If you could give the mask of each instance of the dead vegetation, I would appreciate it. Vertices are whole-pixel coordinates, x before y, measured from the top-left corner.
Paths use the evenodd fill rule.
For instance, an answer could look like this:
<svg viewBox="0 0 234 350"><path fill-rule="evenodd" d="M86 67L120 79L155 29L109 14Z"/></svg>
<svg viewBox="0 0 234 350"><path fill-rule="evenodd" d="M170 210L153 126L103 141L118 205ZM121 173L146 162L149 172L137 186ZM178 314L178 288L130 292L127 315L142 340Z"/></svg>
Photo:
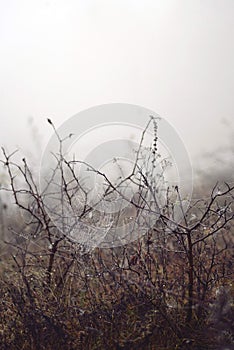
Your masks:
<svg viewBox="0 0 234 350"><path fill-rule="evenodd" d="M11 192L17 206L24 213L23 217L19 215L8 222L8 233L1 246L2 255L0 269L0 343L1 349L52 349L198 349L234 349L233 300L234 293L233 276L233 216L234 187L228 183L216 184L210 194L204 192L200 199L192 199L189 208L176 225L172 218L173 207L170 195L154 224L145 235L128 244L106 248L98 247L89 251L83 250L83 246L59 230L49 216L45 197L40 192L26 160L20 165L12 161L13 155L9 155L3 150L4 158L2 162L8 171ZM73 182L64 178L60 188L72 203L73 184L80 185L71 163L57 157L59 172L63 169L61 163L65 164L73 177ZM18 188L15 176L15 169L22 177L25 186ZM140 203L130 203L138 209L150 210L144 200ZM85 217L92 211L86 202L84 207L79 217ZM177 198L183 210L177 186L172 194ZM152 191L152 178L148 175L147 187ZM113 192L113 186L109 183L109 190ZM139 179L139 189L143 186Z"/></svg>

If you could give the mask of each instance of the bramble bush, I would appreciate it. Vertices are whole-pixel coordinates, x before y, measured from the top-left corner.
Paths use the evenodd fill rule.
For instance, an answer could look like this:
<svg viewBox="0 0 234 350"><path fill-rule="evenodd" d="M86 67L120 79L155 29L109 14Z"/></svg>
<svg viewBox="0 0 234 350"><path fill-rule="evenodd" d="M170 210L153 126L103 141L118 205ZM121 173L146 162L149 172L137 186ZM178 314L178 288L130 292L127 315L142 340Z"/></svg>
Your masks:
<svg viewBox="0 0 234 350"><path fill-rule="evenodd" d="M144 195L148 191L154 194L156 189L154 181L153 168L148 168L147 176L140 167L134 166L134 180L137 184L140 201L128 203L138 211L144 210L155 214L155 223L147 232L128 244L116 244L109 248L99 247L85 250L85 244L81 244L58 228L48 213L46 194L40 191L35 175L25 159L20 163L14 162L14 153L8 155L4 148L2 163L7 170L10 187L4 190L10 191L20 212L13 212L6 224L8 232L1 244L2 257L0 264L0 339L1 349L70 349L234 349L233 298L234 294L233 275L233 218L234 186L228 183L216 184L209 194L207 190L191 200L188 210L184 213L179 187L169 190L164 204L159 213L157 199L154 195L155 204ZM55 183L72 208L76 206L75 197L82 191L87 200L86 188L81 183L75 172L76 161L66 159L62 152L63 141L58 136L59 153L55 156L58 174L62 174L60 183ZM77 215L80 220L94 226L104 218L99 218L96 210L85 200ZM107 182L109 192L105 193L106 198L113 198L119 187L113 184L101 173L92 168ZM179 222L172 221L175 208L173 198L177 201L183 215ZM127 179L121 180L121 185L129 185L132 180L131 176ZM112 224L118 225L118 214L112 218ZM128 224L137 217L125 217ZM50 179L50 183L55 182L54 174ZM150 155L156 157L156 151ZM21 177L20 185L17 181Z"/></svg>

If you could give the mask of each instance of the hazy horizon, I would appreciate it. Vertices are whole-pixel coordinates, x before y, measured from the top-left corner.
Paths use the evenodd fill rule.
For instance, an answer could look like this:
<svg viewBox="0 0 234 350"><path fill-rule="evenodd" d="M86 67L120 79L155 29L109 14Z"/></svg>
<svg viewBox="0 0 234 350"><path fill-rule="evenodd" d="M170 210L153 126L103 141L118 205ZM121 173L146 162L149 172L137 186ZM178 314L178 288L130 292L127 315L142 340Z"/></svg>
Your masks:
<svg viewBox="0 0 234 350"><path fill-rule="evenodd" d="M192 159L196 159L198 155L231 146L231 133L233 129L234 61L234 4L233 0L183 1L117 1L48 1L11 0L7 2L0 1L0 52L1 56L0 81L1 98L0 103L0 144L6 146L10 150L20 147L27 152L35 153L35 148L43 150L52 134L52 130L45 119L49 116L58 127L69 118L79 112L92 106L115 102L135 104L151 109L171 123L180 135Z"/></svg>

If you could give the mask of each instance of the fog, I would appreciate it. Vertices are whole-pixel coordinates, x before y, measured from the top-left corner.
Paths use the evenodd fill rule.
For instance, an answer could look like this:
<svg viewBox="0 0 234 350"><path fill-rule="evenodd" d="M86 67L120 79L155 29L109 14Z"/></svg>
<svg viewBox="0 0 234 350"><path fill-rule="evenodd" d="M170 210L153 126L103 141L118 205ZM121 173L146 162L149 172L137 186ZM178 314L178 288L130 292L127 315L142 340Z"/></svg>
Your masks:
<svg viewBox="0 0 234 350"><path fill-rule="evenodd" d="M27 154L41 154L53 131L45 120L49 116L57 127L78 112L96 105L116 102L136 104L151 109L169 121L181 136L194 162L198 156L216 149L225 149L229 145L234 116L234 21L234 0L185 0L142 1L132 0L117 1L109 0L89 1L63 0L12 0L6 1L0 0L0 55L1 59L0 74L0 143L10 150L20 146Z"/></svg>

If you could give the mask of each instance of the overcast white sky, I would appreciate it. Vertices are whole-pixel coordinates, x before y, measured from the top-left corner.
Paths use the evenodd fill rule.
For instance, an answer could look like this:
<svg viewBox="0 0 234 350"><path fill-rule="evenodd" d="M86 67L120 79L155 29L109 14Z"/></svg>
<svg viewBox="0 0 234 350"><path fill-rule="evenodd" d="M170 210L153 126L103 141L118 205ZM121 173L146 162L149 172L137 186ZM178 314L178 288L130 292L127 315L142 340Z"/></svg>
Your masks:
<svg viewBox="0 0 234 350"><path fill-rule="evenodd" d="M228 143L228 135L230 128L224 125L234 119L234 0L98 0L0 0L0 144L6 145L12 150L16 144L32 150L32 138L44 148L52 132L45 118L50 117L57 126L61 125L65 120L80 111L95 105L114 102L123 102L140 105L155 111L172 123L183 139L191 155ZM28 125L31 117L31 127Z"/></svg>

